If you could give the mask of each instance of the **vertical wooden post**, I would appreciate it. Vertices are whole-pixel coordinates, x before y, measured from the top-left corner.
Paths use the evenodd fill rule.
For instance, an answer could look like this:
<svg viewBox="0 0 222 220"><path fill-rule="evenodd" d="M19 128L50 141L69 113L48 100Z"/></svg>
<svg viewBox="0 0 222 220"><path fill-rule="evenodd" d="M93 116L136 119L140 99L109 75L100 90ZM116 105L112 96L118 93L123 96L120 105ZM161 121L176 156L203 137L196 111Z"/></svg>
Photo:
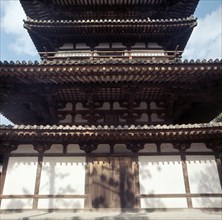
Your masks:
<svg viewBox="0 0 222 220"><path fill-rule="evenodd" d="M1 151L4 155L2 171L0 182L0 206L1 208L2 196L4 187L6 176L8 165L10 152L17 149L18 145L19 144L15 144L7 141L2 141L1 145L1 149L0 149Z"/></svg>
<svg viewBox="0 0 222 220"><path fill-rule="evenodd" d="M38 207L38 198L37 196L39 193L40 182L42 169L43 157L44 151L48 150L48 148L49 150L51 145L43 143L38 143L34 145L34 149L39 152L38 159L37 170L36 174L36 178L34 191L34 195L32 208L35 209L39 208Z"/></svg>
<svg viewBox="0 0 222 220"><path fill-rule="evenodd" d="M180 143L177 148L180 150L181 158L182 167L184 180L185 190L187 197L186 196L187 202L187 204L188 208L192 208L193 207L192 205L192 201L190 195L190 187L188 175L188 171L186 161L186 155L185 153L186 149L190 147L191 146L187 143Z"/></svg>

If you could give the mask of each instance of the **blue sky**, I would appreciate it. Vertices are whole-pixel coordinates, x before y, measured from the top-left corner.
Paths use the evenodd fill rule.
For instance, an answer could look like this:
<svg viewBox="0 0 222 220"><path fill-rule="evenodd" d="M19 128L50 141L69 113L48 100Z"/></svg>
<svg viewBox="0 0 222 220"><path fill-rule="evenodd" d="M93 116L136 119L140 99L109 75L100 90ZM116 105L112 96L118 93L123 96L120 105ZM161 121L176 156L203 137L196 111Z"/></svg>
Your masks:
<svg viewBox="0 0 222 220"><path fill-rule="evenodd" d="M183 59L195 59L222 59L222 0L200 0L195 15L198 19L198 26L194 30L188 43L183 55ZM0 61L8 60L8 61L12 60L16 61L17 60L39 60L39 58L31 40L28 35L27 31L23 27L23 19L26 19L23 9L22 9L18 0L0 0L0 14L1 20L0 27L1 25L0 40ZM9 122L2 116L0 116L0 124L8 124Z"/></svg>

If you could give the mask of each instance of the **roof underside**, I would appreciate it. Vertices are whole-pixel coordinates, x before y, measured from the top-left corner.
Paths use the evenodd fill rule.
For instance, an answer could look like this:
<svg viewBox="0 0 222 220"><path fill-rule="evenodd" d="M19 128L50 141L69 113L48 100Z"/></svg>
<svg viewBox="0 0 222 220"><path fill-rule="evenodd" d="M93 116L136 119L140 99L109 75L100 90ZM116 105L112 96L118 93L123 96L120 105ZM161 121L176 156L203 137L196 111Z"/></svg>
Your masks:
<svg viewBox="0 0 222 220"><path fill-rule="evenodd" d="M162 46L165 50L174 51L178 47L179 51L184 49L193 29L196 25L196 19L189 17L191 18L178 19L152 20L148 19L142 20L86 20L64 21L57 21L51 20L47 21L37 20L29 20L25 21L25 27L28 31L36 47L39 52L48 51L55 51L65 43L85 43L89 45L95 45L96 43L107 42L120 42L124 43L149 42L155 42Z"/></svg>
<svg viewBox="0 0 222 220"><path fill-rule="evenodd" d="M193 14L199 1L200 0L132 0L124 0L126 1L118 0L75 0L20 0L26 14L30 17L34 19L89 19L116 18L151 18L174 18L187 17Z"/></svg>
<svg viewBox="0 0 222 220"><path fill-rule="evenodd" d="M37 112L44 112L45 123L50 123L50 114L48 110L49 105L48 100L52 99L54 103L59 102L87 102L89 97L92 96L93 100L102 102L111 101L128 101L133 91L135 100L140 101L169 101L171 96L173 98L174 112L173 118L177 123L202 122L208 122L220 113L222 100L221 88L222 82L222 67L221 62L189 63L149 63L138 60L110 62L112 60L89 61L70 62L48 62L41 64L5 64L0 66L1 96L2 103L1 107L1 111L4 115L15 123L37 124L36 113L26 106L29 103L38 103ZM177 112L182 109L184 113L178 114Z"/></svg>

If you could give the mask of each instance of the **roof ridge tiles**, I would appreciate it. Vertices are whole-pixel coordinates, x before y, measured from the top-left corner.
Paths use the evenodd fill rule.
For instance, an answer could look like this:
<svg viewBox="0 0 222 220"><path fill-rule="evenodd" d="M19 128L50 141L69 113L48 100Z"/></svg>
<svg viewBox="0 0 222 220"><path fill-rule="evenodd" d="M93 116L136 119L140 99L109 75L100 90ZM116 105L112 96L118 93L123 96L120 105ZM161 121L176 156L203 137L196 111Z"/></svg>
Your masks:
<svg viewBox="0 0 222 220"><path fill-rule="evenodd" d="M30 61L21 60L23 61L11 61L3 60L5 61L0 61L0 65L2 66L19 65L34 65L44 66L49 65L71 65L76 64L74 65L96 64L127 64L161 64L165 65L174 64L222 64L222 59L214 59L205 60L207 59L199 60L201 59L193 60L195 59L187 60L188 59L182 60L180 59L175 61L155 60L128 60L118 60L108 59L94 60L96 61L90 60L80 60L82 61L76 60L69 60L68 63L66 59L64 60L52 61L44 60L40 62L36 60L34 61L28 60Z"/></svg>
<svg viewBox="0 0 222 220"><path fill-rule="evenodd" d="M211 122L209 123L205 123L185 124L173 124L167 125L167 124L147 125L133 125L135 124L129 125L116 125L118 126L112 125L96 125L98 126L92 125L23 125L25 124L18 125L16 124L12 126L13 125L0 125L0 129L26 130L27 129L36 130L60 130L58 129L65 130L101 130L99 129L108 130L136 130L140 129L153 130L157 130L162 129L166 130L171 129L187 129L192 128L190 129L199 128L204 128L221 127L222 130L222 122Z"/></svg>
<svg viewBox="0 0 222 220"><path fill-rule="evenodd" d="M52 23L61 23L65 24L76 23L100 23L98 22L105 23L122 23L144 23L148 22L155 23L167 22L174 23L180 23L186 21L195 21L198 19L193 16L188 16L190 17L176 18L164 18L158 19L160 18L154 19L150 19L149 17L145 19L136 19L138 18L130 19L114 19L116 18L110 19L74 19L76 20L64 19L60 20L48 19L44 20L40 19L33 19L29 18L26 20L24 20L24 23L43 23L47 24Z"/></svg>

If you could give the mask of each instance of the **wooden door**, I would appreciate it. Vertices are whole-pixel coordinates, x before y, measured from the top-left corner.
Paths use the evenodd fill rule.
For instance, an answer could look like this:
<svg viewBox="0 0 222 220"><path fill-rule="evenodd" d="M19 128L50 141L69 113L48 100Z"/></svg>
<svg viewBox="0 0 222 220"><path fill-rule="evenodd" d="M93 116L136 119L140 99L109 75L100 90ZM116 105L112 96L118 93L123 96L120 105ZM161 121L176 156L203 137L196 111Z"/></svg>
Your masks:
<svg viewBox="0 0 222 220"><path fill-rule="evenodd" d="M88 207L97 208L134 208L138 207L136 195L139 193L138 184L138 176L137 161L132 157L89 157L88 160Z"/></svg>

